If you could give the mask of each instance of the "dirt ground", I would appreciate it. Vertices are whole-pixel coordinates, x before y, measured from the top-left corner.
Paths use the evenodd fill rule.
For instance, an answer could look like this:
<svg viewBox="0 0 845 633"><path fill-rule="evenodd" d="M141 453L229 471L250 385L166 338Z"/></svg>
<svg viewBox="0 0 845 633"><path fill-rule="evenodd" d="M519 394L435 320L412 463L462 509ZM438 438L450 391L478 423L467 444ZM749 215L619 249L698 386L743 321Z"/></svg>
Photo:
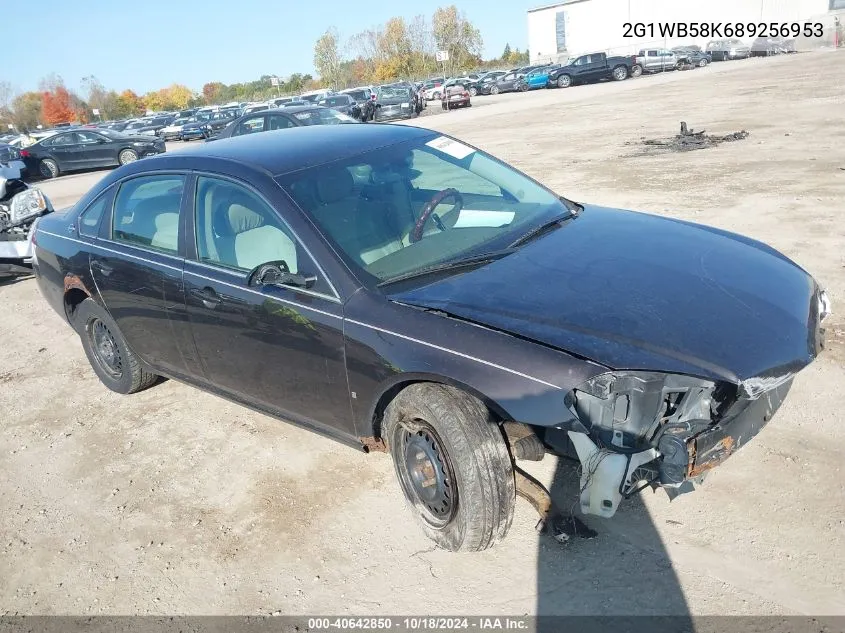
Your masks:
<svg viewBox="0 0 845 633"><path fill-rule="evenodd" d="M387 455L361 453L170 380L129 398L106 391L89 367L77 338L41 298L32 279L0 283L3 324L0 351L0 614L432 614L845 614L845 223L841 220L845 198L845 51L715 64L710 68L608 84L477 99L473 108L417 120L491 151L573 199L655 212L733 230L770 243L815 275L831 294L834 311L828 326L829 349L798 377L783 409L755 440L711 474L701 489L670 502L661 491L626 503L613 520L588 520L600 536L563 546L534 532L535 514L519 499L513 529L504 544L481 554L457 555L433 549L406 511ZM716 135L747 129L749 139L683 154L644 155L639 139L675 135L682 120ZM532 470L550 484L563 505L574 501L575 470L547 459ZM65 177L43 185L58 206L70 204L103 175L99 173Z"/></svg>

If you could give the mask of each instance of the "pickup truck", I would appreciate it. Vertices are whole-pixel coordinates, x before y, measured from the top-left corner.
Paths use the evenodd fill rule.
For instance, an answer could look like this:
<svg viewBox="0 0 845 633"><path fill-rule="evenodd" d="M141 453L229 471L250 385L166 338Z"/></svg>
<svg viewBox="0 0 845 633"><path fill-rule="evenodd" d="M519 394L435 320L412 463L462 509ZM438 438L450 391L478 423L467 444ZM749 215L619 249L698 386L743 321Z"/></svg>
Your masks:
<svg viewBox="0 0 845 633"><path fill-rule="evenodd" d="M662 72L677 69L679 62L679 57L675 52L664 49L645 49L639 51L636 57L636 61L642 68L646 72Z"/></svg>
<svg viewBox="0 0 845 633"><path fill-rule="evenodd" d="M592 53L571 59L564 65L549 73L548 86L565 88L577 83L590 83L608 79L620 81L630 77L636 77L642 75L642 68L633 57L625 57L621 56L607 57L605 53Z"/></svg>

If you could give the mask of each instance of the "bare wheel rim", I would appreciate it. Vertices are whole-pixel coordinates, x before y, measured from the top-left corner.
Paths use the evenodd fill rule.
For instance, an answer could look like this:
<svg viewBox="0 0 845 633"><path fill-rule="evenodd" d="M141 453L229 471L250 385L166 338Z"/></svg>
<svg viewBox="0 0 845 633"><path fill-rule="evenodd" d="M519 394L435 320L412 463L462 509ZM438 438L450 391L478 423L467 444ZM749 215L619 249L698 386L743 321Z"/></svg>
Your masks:
<svg viewBox="0 0 845 633"><path fill-rule="evenodd" d="M114 336L106 324L98 318L93 318L88 325L88 333L96 363L111 377L118 380L123 376L123 358Z"/></svg>
<svg viewBox="0 0 845 633"><path fill-rule="evenodd" d="M558 80L558 85L561 87L567 87L570 85L570 81L571 81L569 77L564 75L565 76L561 76Z"/></svg>
<svg viewBox="0 0 845 633"><path fill-rule="evenodd" d="M707 59L703 59L699 61L699 67L705 67L707 63L706 60Z"/></svg>
<svg viewBox="0 0 845 633"><path fill-rule="evenodd" d="M401 451L400 482L405 492L413 501L426 524L435 529L441 529L447 526L454 517L458 504L457 487L452 466L448 456L436 431L426 421L414 420L414 430L401 429Z"/></svg>
<svg viewBox="0 0 845 633"><path fill-rule="evenodd" d="M137 154L131 150L124 150L120 153L119 158L121 164L125 164L133 162L137 160L138 158Z"/></svg>

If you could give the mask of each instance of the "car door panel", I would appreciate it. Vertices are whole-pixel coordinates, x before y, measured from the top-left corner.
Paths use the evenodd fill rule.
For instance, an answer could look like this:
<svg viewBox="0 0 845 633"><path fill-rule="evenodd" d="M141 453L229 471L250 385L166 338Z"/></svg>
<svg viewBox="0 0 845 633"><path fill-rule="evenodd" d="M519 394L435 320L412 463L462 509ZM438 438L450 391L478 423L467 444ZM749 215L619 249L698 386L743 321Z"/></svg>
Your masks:
<svg viewBox="0 0 845 633"><path fill-rule="evenodd" d="M77 142L75 133L68 133L55 137L47 147L49 157L56 161L62 171L68 171L82 168L81 163L81 158L79 152L79 143Z"/></svg>
<svg viewBox="0 0 845 633"><path fill-rule="evenodd" d="M178 240L182 238L179 216L182 199L181 192L163 191L140 200L131 195L158 178L141 176L123 183L115 198L111 221L104 223L90 256L90 270L103 304L116 322L129 347L154 369L181 377L196 372L197 363L192 340L187 336L187 316L184 302L182 277L183 259L179 252L181 245L167 252L137 241L129 241L130 230L141 236L149 226L154 241L161 228L156 228L158 216L151 217L147 214L176 214ZM185 182L184 175L167 175L171 183Z"/></svg>
<svg viewBox="0 0 845 633"><path fill-rule="evenodd" d="M296 238L279 215L258 193L240 184L210 176L199 176L197 188L197 208L191 213L189 224L197 236L196 252L185 264L185 300L195 343L206 380L214 388L248 404L327 432L355 437L345 365L342 305L307 251ZM267 240L279 239L278 230L295 250L295 260L288 265L292 272L317 275L322 278L311 289L263 285L248 285L249 270L240 267L242 250L237 245L238 235L268 227L274 229L261 241L260 248L268 248ZM259 225L239 233L245 226L241 220L232 220L236 212ZM256 257L245 266L251 267L260 260L277 261L279 254ZM263 217L260 224L244 208ZM235 241L234 256L229 248L229 238Z"/></svg>

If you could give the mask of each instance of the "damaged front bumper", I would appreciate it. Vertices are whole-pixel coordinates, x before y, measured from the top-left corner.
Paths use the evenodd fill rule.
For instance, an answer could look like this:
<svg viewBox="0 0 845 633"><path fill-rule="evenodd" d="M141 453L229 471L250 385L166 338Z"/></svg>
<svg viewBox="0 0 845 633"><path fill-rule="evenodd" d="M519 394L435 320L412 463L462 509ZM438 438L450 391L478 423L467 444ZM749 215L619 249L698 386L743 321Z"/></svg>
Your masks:
<svg viewBox="0 0 845 633"><path fill-rule="evenodd" d="M720 464L749 441L770 421L785 399L793 380L792 374L735 385L726 385L686 376L648 372L614 372L600 375L567 395L567 405L577 418L564 429L570 446L581 463L580 504L582 513L610 518L614 515L621 501L648 487L664 487L671 498L692 490L694 482L700 482L708 471Z"/></svg>

